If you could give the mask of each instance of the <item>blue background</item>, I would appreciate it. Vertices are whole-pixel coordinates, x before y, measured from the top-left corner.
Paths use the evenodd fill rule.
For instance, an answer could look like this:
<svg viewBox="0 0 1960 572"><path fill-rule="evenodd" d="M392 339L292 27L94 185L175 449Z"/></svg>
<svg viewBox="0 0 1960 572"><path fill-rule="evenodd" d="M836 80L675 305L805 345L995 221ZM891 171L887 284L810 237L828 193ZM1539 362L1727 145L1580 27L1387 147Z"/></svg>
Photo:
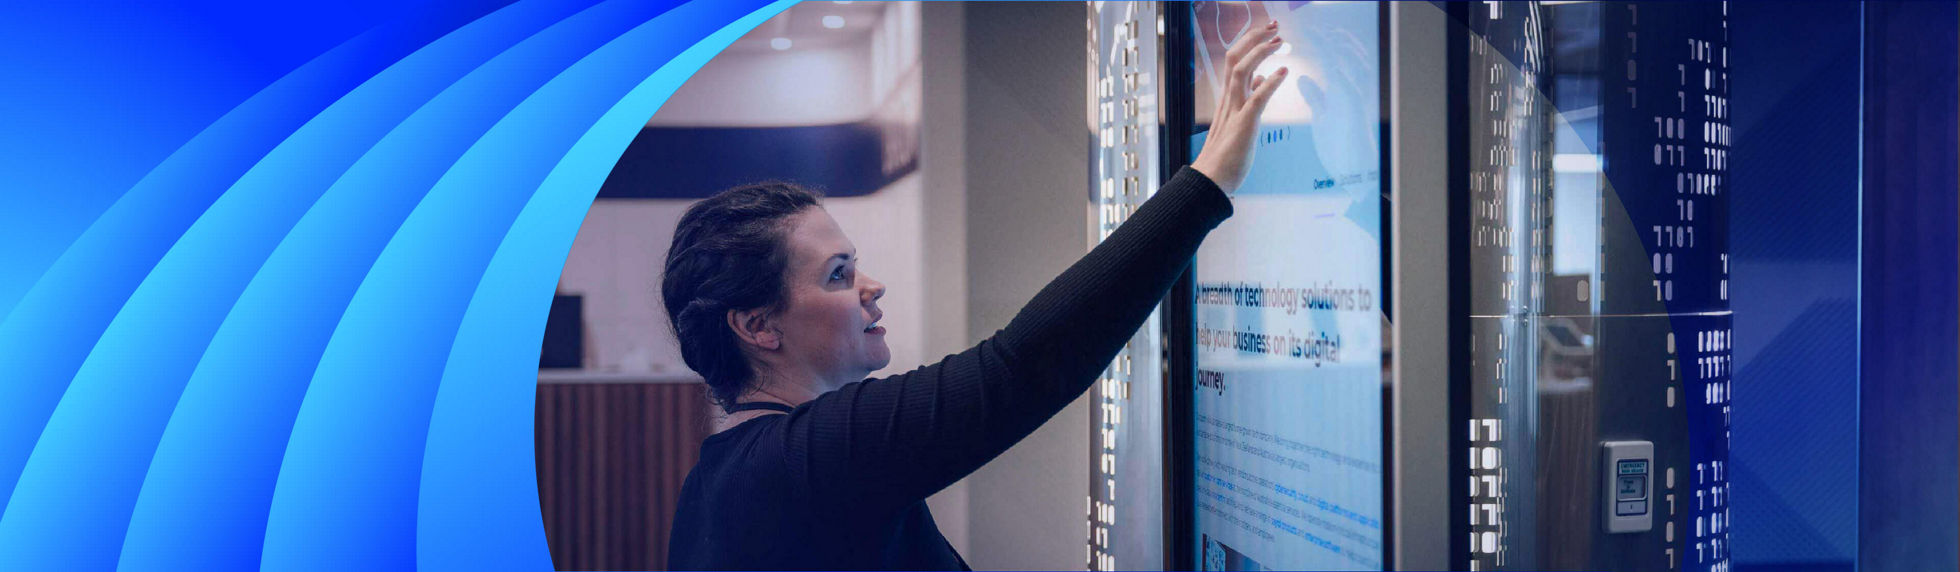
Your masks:
<svg viewBox="0 0 1960 572"><path fill-rule="evenodd" d="M1863 35L1860 5L1852 2L1734 2L1731 40L1734 147L1730 217L1735 358L1731 467L1734 562L1742 570L1851 569L1858 553L1859 405L1859 293L1861 49Z"/></svg>
<svg viewBox="0 0 1960 572"><path fill-rule="evenodd" d="M550 569L538 507L533 447L536 356L553 287L580 222L613 164L659 105L708 58L789 3L532 0L524 2L344 2L307 6L267 3L20 2L0 4L0 68L8 72L0 113L0 358L0 526L0 569L194 568L367 569L409 567Z"/></svg>

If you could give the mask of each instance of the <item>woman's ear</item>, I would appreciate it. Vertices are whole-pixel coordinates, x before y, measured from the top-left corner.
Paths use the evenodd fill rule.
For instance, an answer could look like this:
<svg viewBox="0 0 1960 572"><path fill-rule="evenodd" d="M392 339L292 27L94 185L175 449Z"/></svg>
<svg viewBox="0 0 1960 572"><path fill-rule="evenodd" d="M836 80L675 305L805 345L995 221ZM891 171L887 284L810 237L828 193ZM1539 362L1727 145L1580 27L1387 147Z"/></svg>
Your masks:
<svg viewBox="0 0 1960 572"><path fill-rule="evenodd" d="M764 307L744 310L729 310L726 317L729 328L734 332L737 338L745 344L765 350L779 350L782 342L780 332L775 328L769 311Z"/></svg>

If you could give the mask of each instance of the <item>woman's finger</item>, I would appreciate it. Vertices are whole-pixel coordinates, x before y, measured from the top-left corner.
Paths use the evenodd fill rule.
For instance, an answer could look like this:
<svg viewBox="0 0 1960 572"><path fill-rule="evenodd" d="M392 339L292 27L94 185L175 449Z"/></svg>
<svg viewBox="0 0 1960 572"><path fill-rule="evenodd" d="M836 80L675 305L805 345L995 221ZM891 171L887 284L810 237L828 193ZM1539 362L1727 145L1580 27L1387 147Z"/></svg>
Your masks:
<svg viewBox="0 0 1960 572"><path fill-rule="evenodd" d="M1240 64L1253 55L1256 50L1266 45L1277 33L1277 22L1269 22L1268 25L1260 27L1254 32L1244 34L1229 48L1224 69L1226 78L1225 85L1225 99L1233 105L1240 105L1244 100L1246 91L1245 84L1248 74L1243 72Z"/></svg>
<svg viewBox="0 0 1960 572"><path fill-rule="evenodd" d="M1252 95L1246 106L1246 110L1254 120L1262 115L1267 104L1279 86L1283 84L1288 72L1287 67L1281 67L1276 71L1260 85L1256 86Z"/></svg>
<svg viewBox="0 0 1960 572"><path fill-rule="evenodd" d="M1226 107L1235 107L1241 103L1245 89L1243 83L1244 79L1242 75L1236 72L1236 66L1228 66L1224 71L1225 80L1223 90L1217 95Z"/></svg>
<svg viewBox="0 0 1960 572"><path fill-rule="evenodd" d="M1226 61L1228 69L1249 51L1260 43L1265 41L1277 31L1277 21L1270 21L1264 26L1260 26L1253 32L1242 34L1228 49L1226 56Z"/></svg>
<svg viewBox="0 0 1960 572"><path fill-rule="evenodd" d="M1215 135L1218 130L1230 125L1230 122L1235 114L1236 109L1222 93L1218 95L1219 104L1211 123L1211 127Z"/></svg>
<svg viewBox="0 0 1960 572"><path fill-rule="evenodd" d="M1242 78L1250 78L1261 64L1283 44L1276 35L1270 40L1262 43L1240 60L1231 71L1231 75ZM1240 91L1238 101L1243 102L1245 93Z"/></svg>
<svg viewBox="0 0 1960 572"><path fill-rule="evenodd" d="M1209 117L1193 117L1198 121L1204 121L1208 119L1210 124L1214 126L1222 122L1226 114L1226 100L1223 87L1225 80L1224 74L1212 74L1211 79L1218 82L1210 84L1212 90L1199 90L1203 91L1209 91L1212 101L1212 107ZM1198 81L1203 82L1205 78L1201 76Z"/></svg>

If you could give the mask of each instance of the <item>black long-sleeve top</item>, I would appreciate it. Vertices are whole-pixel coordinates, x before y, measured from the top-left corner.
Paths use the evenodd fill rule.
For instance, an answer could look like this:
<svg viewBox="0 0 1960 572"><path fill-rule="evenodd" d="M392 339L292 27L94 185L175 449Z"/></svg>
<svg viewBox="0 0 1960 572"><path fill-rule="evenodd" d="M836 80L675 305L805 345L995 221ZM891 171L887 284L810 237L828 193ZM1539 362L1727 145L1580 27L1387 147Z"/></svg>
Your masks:
<svg viewBox="0 0 1960 572"><path fill-rule="evenodd" d="M1205 235L1233 212L1229 198L1203 174L1188 168L1181 170L1102 243L1043 288L1003 330L967 350L903 374L853 383L822 395L787 414L761 416L706 438L697 464L684 483L670 541L668 566L675 570L728 569L968 569L964 561L938 531L924 499L984 465L1037 428L1091 386L1188 265Z"/></svg>

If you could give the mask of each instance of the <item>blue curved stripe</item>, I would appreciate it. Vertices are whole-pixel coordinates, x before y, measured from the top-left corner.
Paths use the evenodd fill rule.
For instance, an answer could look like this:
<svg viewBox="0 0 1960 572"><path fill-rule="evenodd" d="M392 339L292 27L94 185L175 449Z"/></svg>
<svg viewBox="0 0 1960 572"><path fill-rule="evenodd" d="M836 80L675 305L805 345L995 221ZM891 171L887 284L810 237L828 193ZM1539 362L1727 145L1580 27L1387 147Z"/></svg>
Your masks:
<svg viewBox="0 0 1960 572"><path fill-rule="evenodd" d="M377 71L433 38L479 15L466 9L378 27L327 51L272 83L232 109L175 151L100 215L34 283L0 325L0 369L17 383L0 383L0 486L10 493L0 496L0 503L7 503L35 443L69 382L105 329L146 274L218 195L295 129ZM0 541L0 553L21 548Z"/></svg>
<svg viewBox="0 0 1960 572"><path fill-rule="evenodd" d="M228 309L268 255L318 197L379 139L430 97L507 44L508 40L485 46L437 41L446 49L422 50L381 72L300 127L219 197L157 264L120 310L68 387L23 470L0 525L0 545L13 548L0 553L0 569L39 569L57 566L107 566L115 562L137 493L158 439L188 377Z"/></svg>
<svg viewBox="0 0 1960 572"><path fill-rule="evenodd" d="M414 562L418 487L436 385L469 298L496 246L557 159L615 102L646 77L646 69L673 56L709 27L717 27L744 12L726 3L687 3L636 28L571 66L515 108L466 152L409 216L359 287L326 349L297 416L273 496L261 565L273 569L365 569L406 567ZM624 23L642 22L663 6L634 4L650 13Z"/></svg>
<svg viewBox="0 0 1960 572"><path fill-rule="evenodd" d="M519 566L545 570L551 566L539 513L535 452L536 359L530 353L541 344L543 320L560 270L592 201L618 157L660 105L706 61L742 35L795 3L791 0L772 3L721 28L665 64L613 106L565 153L521 212L493 256L465 312L437 389L422 466L417 540L419 568L473 570Z"/></svg>
<svg viewBox="0 0 1960 572"><path fill-rule="evenodd" d="M0 2L0 69L5 69L7 88L0 95L0 199L0 291L0 317L4 317L71 244L121 196L171 154L232 109L295 68L401 12L397 3L374 0L339 1L331 12L309 9L296 3L263 3L237 10L184 11L179 4L126 0L96 0L88 2ZM304 12L305 27L283 26L278 35L266 34L267 21L280 22Z"/></svg>
<svg viewBox="0 0 1960 572"><path fill-rule="evenodd" d="M294 416L329 335L369 266L422 195L477 136L555 72L597 46L616 11L566 18L588 7L592 0L533 0L496 12L434 43L363 87L399 94L390 80L426 75L443 83L458 75L444 66L474 67L387 134L339 179L293 228L240 297L192 375L162 437L130 519L120 565L138 568L248 568L258 565L272 492Z"/></svg>

